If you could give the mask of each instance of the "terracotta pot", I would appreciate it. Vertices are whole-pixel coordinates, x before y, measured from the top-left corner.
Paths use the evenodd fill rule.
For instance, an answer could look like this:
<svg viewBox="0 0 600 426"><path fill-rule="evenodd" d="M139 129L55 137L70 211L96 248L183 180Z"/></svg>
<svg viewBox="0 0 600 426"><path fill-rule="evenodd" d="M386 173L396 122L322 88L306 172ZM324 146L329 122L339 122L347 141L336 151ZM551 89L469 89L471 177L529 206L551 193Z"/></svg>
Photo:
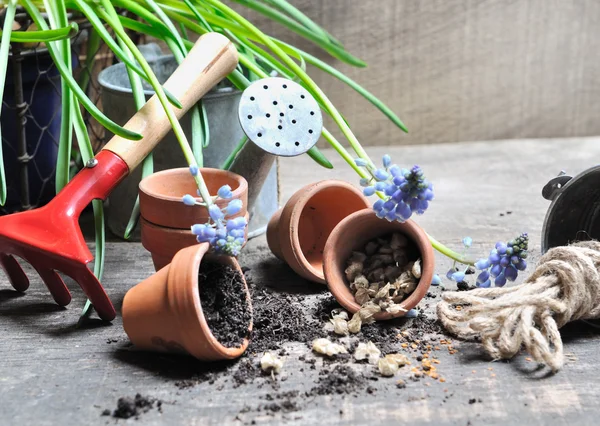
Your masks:
<svg viewBox="0 0 600 426"><path fill-rule="evenodd" d="M349 288L349 284L344 273L347 260L353 251L362 248L369 240L395 232L402 233L414 243L419 251L422 264L422 276L416 288L402 304L407 311L415 307L428 292L434 272L435 264L434 253L428 237L424 230L411 220L402 223L378 218L371 209L365 209L350 215L341 221L331 233L324 250L324 269L326 281L331 292L340 304L351 313L357 312L360 308ZM375 315L376 320L382 320L403 316L406 312L401 312L395 315L388 313L380 313Z"/></svg>
<svg viewBox="0 0 600 426"><path fill-rule="evenodd" d="M140 207L140 213L143 218L156 225L179 229L189 229L193 224L205 223L208 217L207 209L197 206L187 206L183 204L182 198L185 194L196 195L197 187L194 179L187 168L178 168L166 170L152 174L141 181L139 185ZM244 178L234 173L223 170L207 168L202 168L201 172L211 195L215 195L221 186L228 185L232 188L233 199L242 199L243 207L241 211L232 217L243 216L247 213L247 202L248 184ZM225 207L230 200L219 200L215 203L221 207Z"/></svg>
<svg viewBox="0 0 600 426"><path fill-rule="evenodd" d="M182 249L199 243L190 229L178 229L165 227L153 224L142 217L140 220L142 241L143 245L151 254L155 270L158 271L170 263L175 255ZM248 226L245 230L246 240L248 239ZM246 220L248 221L250 215L246 212Z"/></svg>
<svg viewBox="0 0 600 426"><path fill-rule="evenodd" d="M195 224L207 223L209 217L207 209L201 206L188 206L182 203L183 195L188 194L192 195L196 194L197 187L195 181L187 168L177 168L154 173L141 181L139 187L141 223L141 236L142 244L152 255L154 266L157 271L170 263L176 253L183 248L198 244L196 238L191 232L190 227ZM247 181L242 177L232 172L204 167L201 171L210 193L215 195L221 186L228 185L232 188L233 198L242 200L243 206L240 212L230 218L245 216L248 222L249 216L246 206L247 202L248 186ZM219 199L215 202L223 209L231 200ZM246 227L246 240L248 231Z"/></svg>
<svg viewBox="0 0 600 426"><path fill-rule="evenodd" d="M270 249L277 257L286 262L298 274L308 280L325 284L323 269L323 251L329 235L339 222L352 213L370 207L370 203L359 189L346 182L337 180L325 180L305 186L294 194L282 209L277 212L270 220L267 230L267 239Z"/></svg>
<svg viewBox="0 0 600 426"><path fill-rule="evenodd" d="M206 361L238 358L243 354L249 343L248 339L244 340L241 346L236 348L228 348L220 344L213 335L204 317L199 296L199 285L198 274L201 262L205 260L226 264L236 268L243 277L240 266L234 258L205 254L210 246L205 243L183 249L176 254L172 263L128 291L123 301L122 313L124 329L134 345L143 349L161 352L185 353ZM246 296L250 304L250 295L244 280ZM253 328L250 322L249 331Z"/></svg>

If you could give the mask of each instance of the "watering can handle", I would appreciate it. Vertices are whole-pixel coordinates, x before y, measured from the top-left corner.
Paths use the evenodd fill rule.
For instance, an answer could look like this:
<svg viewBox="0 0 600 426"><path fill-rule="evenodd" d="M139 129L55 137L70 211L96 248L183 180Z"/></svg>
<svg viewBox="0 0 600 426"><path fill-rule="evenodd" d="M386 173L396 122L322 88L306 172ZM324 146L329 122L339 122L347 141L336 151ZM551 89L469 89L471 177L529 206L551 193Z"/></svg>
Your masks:
<svg viewBox="0 0 600 426"><path fill-rule="evenodd" d="M238 53L233 44L223 35L216 33L208 33L200 37L186 57L163 86L178 99L183 107L179 109L169 104L178 120L207 92L227 75L234 70L238 62ZM129 140L119 136L114 136L103 149L114 153L127 163L130 172L141 163L144 159L164 137L172 127L156 94L123 126L127 129L143 135L142 139L137 141Z"/></svg>

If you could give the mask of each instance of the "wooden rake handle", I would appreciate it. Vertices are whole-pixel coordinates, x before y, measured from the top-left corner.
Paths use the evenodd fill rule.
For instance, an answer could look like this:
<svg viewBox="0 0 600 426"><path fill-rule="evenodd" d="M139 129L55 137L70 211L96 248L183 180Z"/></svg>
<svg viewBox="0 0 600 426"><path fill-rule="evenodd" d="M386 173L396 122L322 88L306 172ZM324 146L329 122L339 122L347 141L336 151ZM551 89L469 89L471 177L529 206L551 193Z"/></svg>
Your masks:
<svg viewBox="0 0 600 426"><path fill-rule="evenodd" d="M169 104L178 119L182 117L205 94L228 74L234 70L238 62L238 54L236 49L229 39L219 33L207 33L199 38L190 52L164 85L164 88L171 92L181 103L183 107L179 109ZM144 159L164 137L171 128L168 118L156 94L126 123L125 128L143 135L141 140L133 141L115 135L103 149L108 150L117 155L127 163L130 172L141 163Z"/></svg>

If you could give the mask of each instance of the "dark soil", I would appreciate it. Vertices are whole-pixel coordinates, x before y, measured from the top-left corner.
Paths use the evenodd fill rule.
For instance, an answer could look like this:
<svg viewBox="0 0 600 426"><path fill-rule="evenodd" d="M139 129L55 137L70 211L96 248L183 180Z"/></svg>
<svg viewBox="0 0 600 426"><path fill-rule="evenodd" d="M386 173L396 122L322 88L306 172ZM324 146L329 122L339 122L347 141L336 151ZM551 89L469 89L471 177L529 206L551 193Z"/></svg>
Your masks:
<svg viewBox="0 0 600 426"><path fill-rule="evenodd" d="M326 369L321 370L317 386L313 387L310 391L306 393L306 396L326 395L337 394L349 394L368 389L367 380L362 374L358 373L348 365L336 365L332 370Z"/></svg>
<svg viewBox="0 0 600 426"><path fill-rule="evenodd" d="M199 292L203 313L214 337L225 347L238 347L242 345L244 339L249 336L249 326L252 319L252 312L247 299L242 275L235 269L230 266L216 263L202 262L199 274Z"/></svg>
<svg viewBox="0 0 600 426"><path fill-rule="evenodd" d="M122 397L118 399L117 408L112 413L112 417L116 418L127 419L134 417L137 419L141 414L145 413L154 408L154 403L160 412L161 411L162 401L153 398L145 397L137 393L134 398L128 397ZM111 411L107 409L101 413L106 416L111 415Z"/></svg>
<svg viewBox="0 0 600 426"><path fill-rule="evenodd" d="M310 345L313 340L323 335L321 330L323 324L316 318L310 316L306 306L302 304L301 296L297 295L280 293L266 287L259 287L251 280L251 275L247 273L246 278L251 291L254 310L253 329L252 339L248 352L253 353L258 353L270 350L280 350L283 342L304 342Z"/></svg>

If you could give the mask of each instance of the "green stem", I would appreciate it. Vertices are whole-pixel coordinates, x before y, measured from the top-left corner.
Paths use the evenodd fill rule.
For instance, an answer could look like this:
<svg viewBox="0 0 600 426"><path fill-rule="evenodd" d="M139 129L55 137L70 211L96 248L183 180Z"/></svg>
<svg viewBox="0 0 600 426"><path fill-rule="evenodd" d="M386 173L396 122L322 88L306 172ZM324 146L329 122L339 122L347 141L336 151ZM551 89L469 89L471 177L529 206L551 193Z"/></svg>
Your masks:
<svg viewBox="0 0 600 426"><path fill-rule="evenodd" d="M446 256L458 262L468 265L473 266L476 261L472 259L466 257L450 249L438 241L430 235L428 235L430 242L434 249Z"/></svg>
<svg viewBox="0 0 600 426"><path fill-rule="evenodd" d="M19 31L10 33L10 42L27 43L46 43L52 41L56 41L71 38L78 34L79 28L77 23L69 23L66 27L52 29L45 31ZM0 29L0 36L4 32Z"/></svg>
<svg viewBox="0 0 600 426"><path fill-rule="evenodd" d="M91 100L86 95L79 86L64 64L60 59L59 54L51 42L46 45L54 63L62 77L81 103L86 109L101 125L114 134L130 140L139 140L143 137L141 135L126 129L118 125L103 114ZM26 10L28 14L39 28L44 31L48 30L49 28L39 11L31 0L20 0L22 5Z"/></svg>
<svg viewBox="0 0 600 426"><path fill-rule="evenodd" d="M279 57L286 66L298 76L300 80L316 94L317 101L321 102L339 127L358 156L372 163L368 155L354 135L346 122L325 94L299 66L273 41L252 24L236 12L218 0L203 0L227 15L250 32ZM349 164L354 162L352 159Z"/></svg>
<svg viewBox="0 0 600 426"><path fill-rule="evenodd" d="M4 21L4 28L0 42L0 114L1 116L2 106L8 62L10 43L12 28L16 11L17 0L10 0L7 6ZM0 205L4 205L6 201L7 191L3 155L1 125L0 128Z"/></svg>
<svg viewBox="0 0 600 426"><path fill-rule="evenodd" d="M102 9L98 8L97 11L104 21L108 23L113 29L118 37L125 43L148 77L159 100L166 114L176 136L188 165L197 167L198 165L186 137L180 124L169 105L168 101L162 88L147 62L139 50L125 32L119 21L114 19L110 16ZM194 177L201 195L205 203L209 205L213 203L212 199L200 172ZM103 0L104 4L109 3L110 7L112 6L108 0Z"/></svg>
<svg viewBox="0 0 600 426"><path fill-rule="evenodd" d="M238 154L243 148L248 141L248 139L246 135L244 135L240 140L234 149L227 158L221 167L221 169L225 170L229 170Z"/></svg>
<svg viewBox="0 0 600 426"><path fill-rule="evenodd" d="M89 31L88 41L87 39L86 57L83 71L81 74L79 82L78 82L83 91L87 93L89 84L93 71L95 64L95 59L101 44L102 40L97 31L92 28Z"/></svg>
<svg viewBox="0 0 600 426"><path fill-rule="evenodd" d="M61 126L57 158L57 163L55 177L55 185L57 193L69 182L69 168L71 156L73 124L72 123L71 111L72 102L70 89L65 79L61 79ZM51 28L65 27L68 24L64 2L59 0L49 4L49 0L44 0L44 4L47 12ZM59 41L49 43L58 45L58 60L63 62L69 74L72 74L71 52L69 39L64 39Z"/></svg>

